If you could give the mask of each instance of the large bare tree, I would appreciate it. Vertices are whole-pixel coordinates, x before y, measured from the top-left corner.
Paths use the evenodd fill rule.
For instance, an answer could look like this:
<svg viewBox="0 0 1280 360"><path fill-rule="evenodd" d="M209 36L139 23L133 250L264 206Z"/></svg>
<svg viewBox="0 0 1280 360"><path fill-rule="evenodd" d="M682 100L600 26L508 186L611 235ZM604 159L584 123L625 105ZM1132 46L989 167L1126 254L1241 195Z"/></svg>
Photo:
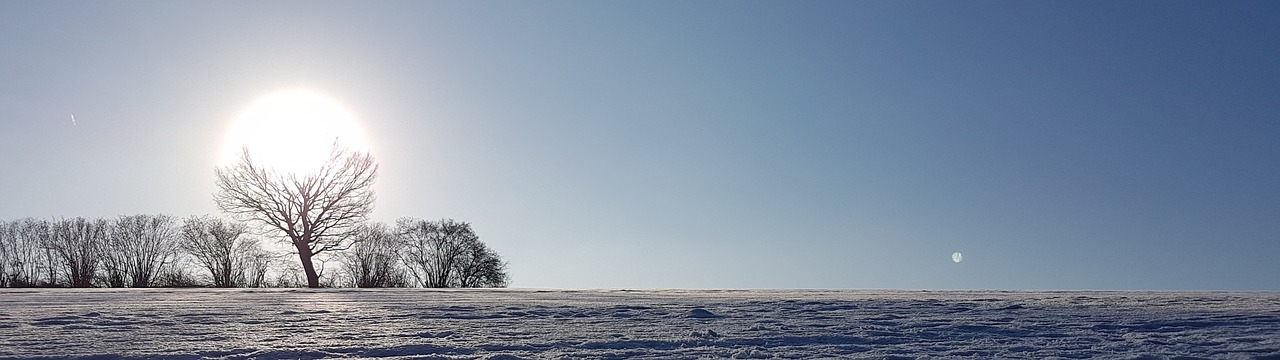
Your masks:
<svg viewBox="0 0 1280 360"><path fill-rule="evenodd" d="M296 250L310 288L320 286L318 273L312 261L313 256L330 251L337 251L346 247L352 234L373 209L375 197L372 189L378 168L372 155L340 147L335 143L328 160L311 173L282 173L269 166L255 163L246 147L238 163L219 168L215 171L219 190L214 197L220 209L244 220L257 223L286 236Z"/></svg>

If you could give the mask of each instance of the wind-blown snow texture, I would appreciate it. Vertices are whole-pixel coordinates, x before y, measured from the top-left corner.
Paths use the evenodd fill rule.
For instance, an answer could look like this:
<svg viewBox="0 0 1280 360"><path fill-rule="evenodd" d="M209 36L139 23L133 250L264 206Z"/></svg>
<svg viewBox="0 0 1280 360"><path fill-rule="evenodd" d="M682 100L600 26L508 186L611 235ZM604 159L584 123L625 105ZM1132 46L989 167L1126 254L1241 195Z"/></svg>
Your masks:
<svg viewBox="0 0 1280 360"><path fill-rule="evenodd" d="M979 358L1122 358L1127 359L1192 358L1280 359L1280 293L1028 292L816 291L711 291L689 290L633 291L448 290L394 289L367 290L243 289L46 290L0 289L0 358L67 357L104 358L264 358L377 357L492 359L545 358L864 358L968 357Z"/></svg>

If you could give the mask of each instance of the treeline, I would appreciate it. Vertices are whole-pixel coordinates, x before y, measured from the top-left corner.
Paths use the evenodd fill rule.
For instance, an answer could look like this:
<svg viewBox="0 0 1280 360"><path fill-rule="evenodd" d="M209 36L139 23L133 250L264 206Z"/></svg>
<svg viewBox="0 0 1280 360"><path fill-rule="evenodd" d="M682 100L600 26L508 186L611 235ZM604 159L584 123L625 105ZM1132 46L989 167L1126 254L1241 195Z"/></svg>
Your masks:
<svg viewBox="0 0 1280 360"><path fill-rule="evenodd" d="M287 261L287 254L264 247L263 237L252 234L244 223L206 216L180 218L168 215L142 214L107 219L78 217L48 220L30 218L0 222L0 287L297 287L308 285L297 265ZM323 286L333 287L505 287L508 281L505 262L483 243L467 223L446 219L437 221L403 218L393 226L377 223L365 223L350 235L349 248L334 253L326 262L336 266L320 268L331 272L321 276Z"/></svg>

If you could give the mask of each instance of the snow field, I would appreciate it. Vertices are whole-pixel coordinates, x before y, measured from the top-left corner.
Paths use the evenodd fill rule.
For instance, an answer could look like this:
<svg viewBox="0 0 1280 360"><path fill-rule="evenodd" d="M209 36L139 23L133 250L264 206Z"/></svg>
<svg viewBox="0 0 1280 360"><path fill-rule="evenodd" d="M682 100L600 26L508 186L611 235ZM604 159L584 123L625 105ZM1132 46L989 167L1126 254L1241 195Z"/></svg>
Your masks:
<svg viewBox="0 0 1280 360"><path fill-rule="evenodd" d="M609 359L636 358L689 359L712 358L867 358L872 359L957 358L1280 359L1280 293L1267 293L812 291L736 290L563 290L285 289L0 289L0 358L192 358L261 359L332 358L514 359L568 358Z"/></svg>

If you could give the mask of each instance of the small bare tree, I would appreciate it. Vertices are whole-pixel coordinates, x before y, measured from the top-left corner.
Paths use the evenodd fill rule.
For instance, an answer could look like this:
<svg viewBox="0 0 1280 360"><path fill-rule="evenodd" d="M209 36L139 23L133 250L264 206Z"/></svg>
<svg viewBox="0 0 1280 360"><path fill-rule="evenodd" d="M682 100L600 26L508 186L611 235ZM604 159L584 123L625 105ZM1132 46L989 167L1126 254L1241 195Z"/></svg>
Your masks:
<svg viewBox="0 0 1280 360"><path fill-rule="evenodd" d="M38 286L51 286L56 285L58 277L57 255L54 250L46 246L51 240L53 235L50 221L30 218L14 222L16 239L15 246L16 263L11 263L14 269L12 273L16 274L16 279L11 282L11 286L23 287Z"/></svg>
<svg viewBox="0 0 1280 360"><path fill-rule="evenodd" d="M215 218L194 216L184 220L180 231L181 248L193 257L198 264L208 271L214 287L234 287L247 285L246 278L250 260L256 251L260 251L257 241L246 237L247 227L241 223L230 222Z"/></svg>
<svg viewBox="0 0 1280 360"><path fill-rule="evenodd" d="M239 265L237 265L237 269L243 270L243 276L240 278L242 282L238 284L240 286L258 288L268 286L267 277L269 270L276 261L277 255L263 249L259 240L255 238L249 238L237 245L236 249L239 259Z"/></svg>
<svg viewBox="0 0 1280 360"><path fill-rule="evenodd" d="M330 251L339 251L346 247L351 234L367 217L373 208L375 196L372 187L377 174L377 166L372 156L339 147L335 142L330 158L315 171L307 174L288 173L282 174L273 169L254 162L247 148L243 150L239 163L215 170L219 190L214 197L220 209L244 220L251 221L286 236L296 250L309 287L320 287L319 275L313 262L314 256Z"/></svg>
<svg viewBox="0 0 1280 360"><path fill-rule="evenodd" d="M3 286L16 287L50 286L57 282L57 269L54 265L55 259L54 252L45 246L51 237L49 221L30 218L26 218L5 223L0 234L0 251L6 255L0 256L0 273L6 274L0 280Z"/></svg>
<svg viewBox="0 0 1280 360"><path fill-rule="evenodd" d="M474 235L463 233L463 228L451 220L437 222L418 219L404 218L397 221L397 232L406 245L404 256L404 260L416 280L420 286L430 288L448 288L450 271L454 262L463 252L459 238Z"/></svg>
<svg viewBox="0 0 1280 360"><path fill-rule="evenodd" d="M92 286L100 261L101 250L107 236L107 224L105 220L99 219L92 220L81 217L70 219L64 219L53 222L44 246L53 251L61 262L67 278L67 285L74 287L88 287Z"/></svg>
<svg viewBox="0 0 1280 360"><path fill-rule="evenodd" d="M489 288L506 287L508 282L508 276L506 272L507 265L496 252L490 249L476 238L476 241L470 242L465 245L466 249L455 266L457 287L466 288Z"/></svg>
<svg viewBox="0 0 1280 360"><path fill-rule="evenodd" d="M407 285L406 275L400 264L400 256L399 252L402 246L398 238L384 223L369 223L360 227L354 237L354 244L339 256L339 260L345 269L351 285L357 287L365 288L372 287L402 287Z"/></svg>
<svg viewBox="0 0 1280 360"><path fill-rule="evenodd" d="M0 223L0 287L10 287L13 279L16 279L16 274L11 274L11 264L17 262L13 260L16 256L17 241L16 230L16 222L4 221Z"/></svg>
<svg viewBox="0 0 1280 360"><path fill-rule="evenodd" d="M507 279L505 264L498 257L497 253L487 249L472 229L470 224L449 219L430 221L402 217L397 223L397 233L404 244L403 260L420 286L431 288L462 287L500 287L506 285Z"/></svg>
<svg viewBox="0 0 1280 360"><path fill-rule="evenodd" d="M174 217L167 215L143 215L122 216L110 224L107 240L101 252L103 268L108 286L115 287L149 287L153 285L159 273L177 260L177 231Z"/></svg>

